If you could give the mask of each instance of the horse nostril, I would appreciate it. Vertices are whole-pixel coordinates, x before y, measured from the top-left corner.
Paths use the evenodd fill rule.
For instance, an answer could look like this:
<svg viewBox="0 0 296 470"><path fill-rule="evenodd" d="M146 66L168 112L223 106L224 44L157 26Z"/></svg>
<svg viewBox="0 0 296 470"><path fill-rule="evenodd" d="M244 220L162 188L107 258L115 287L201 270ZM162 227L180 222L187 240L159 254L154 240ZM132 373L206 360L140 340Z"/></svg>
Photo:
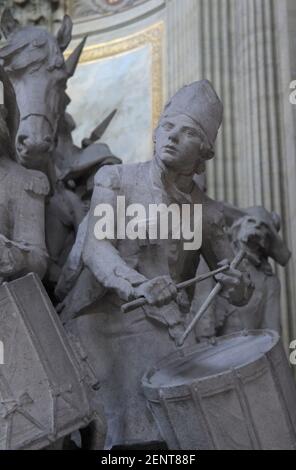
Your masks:
<svg viewBox="0 0 296 470"><path fill-rule="evenodd" d="M51 136L47 135L44 139L44 142L50 144L51 145L52 144L52 140Z"/></svg>
<svg viewBox="0 0 296 470"><path fill-rule="evenodd" d="M22 145L24 145L25 142L28 138L29 137L23 134L20 134L18 137L18 143Z"/></svg>

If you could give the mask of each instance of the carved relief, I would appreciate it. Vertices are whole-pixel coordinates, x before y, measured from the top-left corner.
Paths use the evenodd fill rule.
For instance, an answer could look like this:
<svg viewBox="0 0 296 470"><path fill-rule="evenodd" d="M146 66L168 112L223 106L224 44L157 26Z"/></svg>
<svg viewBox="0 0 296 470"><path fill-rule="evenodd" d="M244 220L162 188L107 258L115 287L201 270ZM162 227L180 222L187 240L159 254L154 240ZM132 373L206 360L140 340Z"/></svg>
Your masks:
<svg viewBox="0 0 296 470"><path fill-rule="evenodd" d="M60 22L63 16L65 8L65 2L62 0L0 0L0 16L5 7L10 7L14 17L23 25L43 25L49 27L56 22Z"/></svg>
<svg viewBox="0 0 296 470"><path fill-rule="evenodd" d="M110 15L135 6L148 1L149 0L85 0L83 3L79 0L70 0L69 3L70 12L74 17L78 17L92 15L96 14L102 16Z"/></svg>

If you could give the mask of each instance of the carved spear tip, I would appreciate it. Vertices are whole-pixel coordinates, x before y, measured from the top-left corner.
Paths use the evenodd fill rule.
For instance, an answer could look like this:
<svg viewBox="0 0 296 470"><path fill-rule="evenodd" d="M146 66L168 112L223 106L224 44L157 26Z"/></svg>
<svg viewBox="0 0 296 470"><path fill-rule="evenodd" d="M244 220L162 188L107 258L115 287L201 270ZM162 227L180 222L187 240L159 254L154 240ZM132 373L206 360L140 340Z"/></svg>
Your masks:
<svg viewBox="0 0 296 470"><path fill-rule="evenodd" d="M18 21L14 18L10 9L6 7L3 12L1 17L1 21L0 23L1 29L6 39L20 27Z"/></svg>
<svg viewBox="0 0 296 470"><path fill-rule="evenodd" d="M117 112L117 109L114 109L92 132L89 138L84 138L82 141L82 147L85 148L87 147L101 138L108 127L113 118Z"/></svg>
<svg viewBox="0 0 296 470"><path fill-rule="evenodd" d="M86 41L87 40L87 36L86 35L83 39L70 55L66 61L66 66L69 78L70 76L71 78L74 74L78 63Z"/></svg>

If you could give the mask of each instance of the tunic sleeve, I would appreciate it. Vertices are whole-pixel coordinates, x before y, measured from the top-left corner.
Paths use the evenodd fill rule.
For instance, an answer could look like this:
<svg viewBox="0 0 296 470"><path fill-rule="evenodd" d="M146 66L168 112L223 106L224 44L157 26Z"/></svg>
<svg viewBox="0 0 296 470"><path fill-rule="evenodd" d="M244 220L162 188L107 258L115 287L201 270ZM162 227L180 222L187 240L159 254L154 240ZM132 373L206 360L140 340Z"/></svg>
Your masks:
<svg viewBox="0 0 296 470"><path fill-rule="evenodd" d="M104 287L115 290L121 297L126 298L121 287L128 283L131 288L144 282L147 279L131 267L122 259L117 249L116 232L116 218L117 220L116 208L117 196L119 195L121 182L118 167L115 165L111 167L106 166L100 169L95 178L95 186L91 203L86 240L83 252L83 259L85 264L92 272L96 278ZM114 237L111 236L105 239L99 239L95 236L96 226L98 220L96 209L99 204L106 204L110 210L113 209L114 218L110 222L110 229L114 229ZM112 211L109 216L112 218ZM114 220L114 226L111 225Z"/></svg>

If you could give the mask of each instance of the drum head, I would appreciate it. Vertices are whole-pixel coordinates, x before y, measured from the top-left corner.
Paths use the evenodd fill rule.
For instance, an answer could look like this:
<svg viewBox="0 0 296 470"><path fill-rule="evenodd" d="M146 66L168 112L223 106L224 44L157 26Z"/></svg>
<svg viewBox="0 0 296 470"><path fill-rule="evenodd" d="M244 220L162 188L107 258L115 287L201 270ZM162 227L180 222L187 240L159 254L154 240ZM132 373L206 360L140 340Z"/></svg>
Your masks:
<svg viewBox="0 0 296 470"><path fill-rule="evenodd" d="M189 383L193 380L203 379L209 377L228 371L231 369L253 363L273 348L280 338L276 332L266 330L243 333L237 333L219 338L218 337L215 345L201 345L194 348L180 350L174 357L166 358L144 377L143 382L144 384L154 388L165 387L172 387Z"/></svg>

